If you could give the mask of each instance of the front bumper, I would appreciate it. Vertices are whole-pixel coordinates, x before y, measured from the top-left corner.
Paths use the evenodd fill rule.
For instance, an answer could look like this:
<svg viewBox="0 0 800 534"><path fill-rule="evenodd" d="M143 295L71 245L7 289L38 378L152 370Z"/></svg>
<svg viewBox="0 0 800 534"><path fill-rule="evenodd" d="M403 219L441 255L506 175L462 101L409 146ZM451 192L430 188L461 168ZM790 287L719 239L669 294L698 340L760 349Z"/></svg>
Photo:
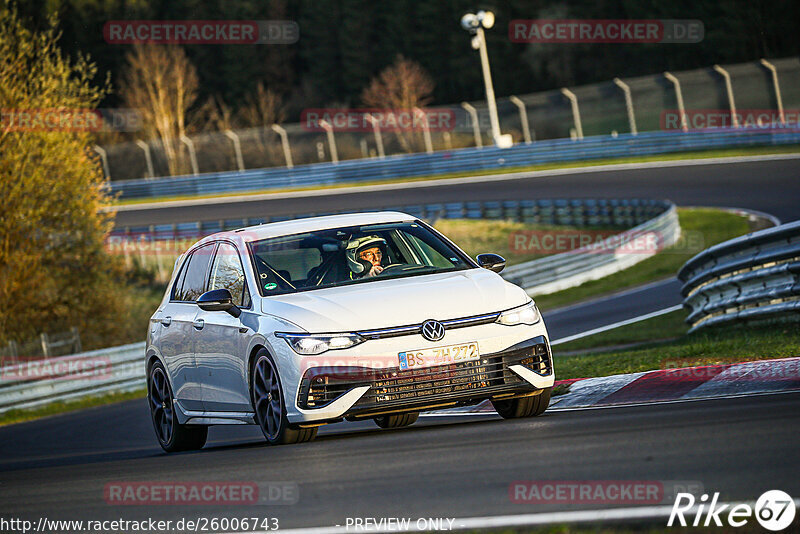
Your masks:
<svg viewBox="0 0 800 534"><path fill-rule="evenodd" d="M334 419L346 418L351 420L374 417L378 415L476 404L487 399L504 399L535 394L555 383L551 352L546 336L540 335L497 352L483 355L477 360L443 366L401 371L397 368L375 369L363 367L315 367L307 370L300 383L296 405L305 414L324 413L328 416L335 414Z"/></svg>

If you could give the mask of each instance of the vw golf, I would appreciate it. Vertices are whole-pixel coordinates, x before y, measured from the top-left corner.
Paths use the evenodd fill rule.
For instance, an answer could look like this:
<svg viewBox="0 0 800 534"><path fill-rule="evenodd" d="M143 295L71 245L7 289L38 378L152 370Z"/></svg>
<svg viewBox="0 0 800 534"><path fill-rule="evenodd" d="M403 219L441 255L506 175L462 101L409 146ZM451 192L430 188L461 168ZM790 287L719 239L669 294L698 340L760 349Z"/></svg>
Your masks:
<svg viewBox="0 0 800 534"><path fill-rule="evenodd" d="M210 424L258 424L271 445L313 440L320 425L346 420L372 419L382 428L407 426L416 421L420 411L472 405L488 399L503 418L536 416L547 410L555 377L547 331L536 305L523 290L498 276L506 261L496 254L480 254L475 260L423 221L399 212L380 212L308 218L260 225L204 237L180 257L162 302L150 320L146 353L148 400L157 438L166 452L203 448Z"/></svg>

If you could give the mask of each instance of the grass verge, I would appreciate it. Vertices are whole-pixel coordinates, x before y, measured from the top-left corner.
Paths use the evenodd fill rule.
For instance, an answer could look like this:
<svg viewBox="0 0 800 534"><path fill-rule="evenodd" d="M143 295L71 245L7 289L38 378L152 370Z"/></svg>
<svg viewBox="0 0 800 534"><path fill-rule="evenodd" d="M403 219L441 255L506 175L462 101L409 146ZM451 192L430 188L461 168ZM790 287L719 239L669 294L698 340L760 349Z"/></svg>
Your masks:
<svg viewBox="0 0 800 534"><path fill-rule="evenodd" d="M57 402L45 406L29 409L11 410L0 415L0 426L32 420L54 415L66 413L93 407L146 397L146 390L143 389L125 393L111 393L104 395L99 395L73 401Z"/></svg>
<svg viewBox="0 0 800 534"><path fill-rule="evenodd" d="M269 193L280 193L326 189L335 189L347 187L417 182L474 176L484 176L520 172L530 172L572 168L591 167L614 164L655 162L688 159L704 159L722 157L762 155L795 153L800 152L800 145L790 145L786 146L771 146L685 152L646 156L615 158L608 158L588 161L556 163L497 169L476 170L454 173L361 182L344 182L331 185L255 190L231 194L190 195L150 198L130 199L114 202L116 206L210 198L230 198L234 200L239 197Z"/></svg>
<svg viewBox="0 0 800 534"><path fill-rule="evenodd" d="M558 353L570 344L559 345L554 348L554 356L557 379L596 377L653 370L658 369L729 363L800 356L800 331L796 324L777 323L769 325L749 326L743 325L686 334L675 340L661 343L647 343L626 349L603 352L599 350L559 357ZM654 329L654 324L643 325L638 333L619 333L617 338L610 338L615 342L625 339L641 338L645 333ZM612 330L598 335L609 340ZM593 344L591 337L579 341ZM632 329L630 325L619 330Z"/></svg>
<svg viewBox="0 0 800 534"><path fill-rule="evenodd" d="M686 335L689 327L684 321L687 315L686 310L679 310L663 315L575 340L567 343L557 344L552 348L555 354L579 351L588 351L594 349L600 349L638 343L657 342L679 338Z"/></svg>
<svg viewBox="0 0 800 534"><path fill-rule="evenodd" d="M684 237L674 245L647 259L629 268L600 279L587 282L579 286L554 293L535 297L538 306L544 311L593 298L674 276L686 261L702 250L715 244L747 233L752 230L748 217L711 208L679 208L678 214Z"/></svg>

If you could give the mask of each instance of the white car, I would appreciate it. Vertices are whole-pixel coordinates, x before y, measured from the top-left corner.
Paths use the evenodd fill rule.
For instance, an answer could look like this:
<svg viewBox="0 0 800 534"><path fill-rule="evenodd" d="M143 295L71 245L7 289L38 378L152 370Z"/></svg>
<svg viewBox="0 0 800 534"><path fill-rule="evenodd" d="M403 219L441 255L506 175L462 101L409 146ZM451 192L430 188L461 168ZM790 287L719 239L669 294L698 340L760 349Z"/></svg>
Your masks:
<svg viewBox="0 0 800 534"><path fill-rule="evenodd" d="M496 254L480 254L475 261L425 222L399 212L380 212L319 217L274 223L214 234L199 241L179 258L165 296L150 321L146 353L148 398L157 438L166 451L197 449L205 444L209 424L258 424L271 445L313 440L319 426L328 423L371 418L383 428L411 425L422 411L475 404L489 398L500 415L509 418L539 415L548 407L554 374L547 330L535 304L523 290L498 276L506 261Z"/></svg>

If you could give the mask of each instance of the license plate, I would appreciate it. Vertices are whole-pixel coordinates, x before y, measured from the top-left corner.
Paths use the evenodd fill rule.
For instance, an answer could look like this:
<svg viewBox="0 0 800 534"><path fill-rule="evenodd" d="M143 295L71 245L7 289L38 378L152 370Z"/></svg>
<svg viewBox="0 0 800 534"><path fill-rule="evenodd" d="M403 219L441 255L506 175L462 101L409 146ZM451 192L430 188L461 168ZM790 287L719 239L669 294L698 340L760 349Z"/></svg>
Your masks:
<svg viewBox="0 0 800 534"><path fill-rule="evenodd" d="M468 343L402 352L398 353L399 359L399 365L401 370L424 368L433 366L448 365L461 362L475 360L480 358L477 342L468 342Z"/></svg>

